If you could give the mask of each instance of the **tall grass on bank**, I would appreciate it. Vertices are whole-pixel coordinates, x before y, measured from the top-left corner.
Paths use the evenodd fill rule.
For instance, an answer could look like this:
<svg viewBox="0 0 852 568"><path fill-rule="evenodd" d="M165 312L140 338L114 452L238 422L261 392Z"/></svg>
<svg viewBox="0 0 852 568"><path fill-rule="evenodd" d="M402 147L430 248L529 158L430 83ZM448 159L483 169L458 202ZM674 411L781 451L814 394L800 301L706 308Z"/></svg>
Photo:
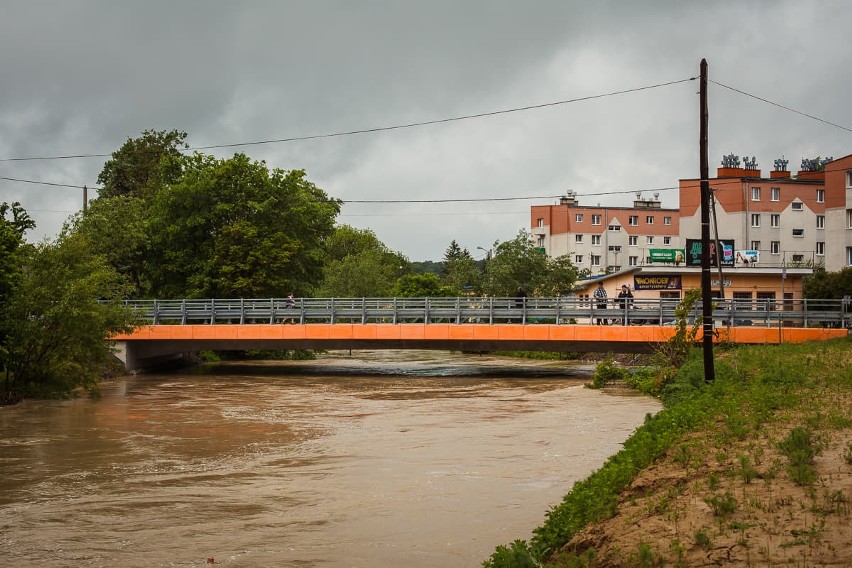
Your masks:
<svg viewBox="0 0 852 568"><path fill-rule="evenodd" d="M782 450L791 456L787 473L805 483L809 480L807 467L814 455L807 450L814 432L822 428L849 427L850 414L844 403L852 385L852 339L777 346L740 347L717 355L716 380L708 385L704 381L700 350L693 350L682 366L661 386L660 397L665 408L654 416L647 415L644 422L625 443L623 449L587 478L576 483L562 501L547 513L544 524L534 530L530 542L517 540L506 546L499 546L483 566L489 568L541 566L576 534L588 525L611 517L616 511L619 495L641 471L668 451L684 447L688 433L708 430L715 432L715 442L723 448L761 432L771 422L805 421L807 428L797 430L782 442ZM594 551L587 551L571 560L570 556L560 556L560 566L588 566ZM740 468L744 477L750 470L751 462L743 459Z"/></svg>

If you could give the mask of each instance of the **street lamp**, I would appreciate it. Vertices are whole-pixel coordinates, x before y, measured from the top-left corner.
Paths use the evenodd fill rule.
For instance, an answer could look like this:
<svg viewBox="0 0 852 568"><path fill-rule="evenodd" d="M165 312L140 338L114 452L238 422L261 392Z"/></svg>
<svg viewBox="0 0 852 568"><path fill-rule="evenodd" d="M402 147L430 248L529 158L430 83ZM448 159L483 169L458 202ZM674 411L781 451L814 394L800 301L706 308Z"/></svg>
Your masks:
<svg viewBox="0 0 852 568"><path fill-rule="evenodd" d="M486 253L485 259L486 261L490 261L492 256L492 249L487 249L480 246L476 248L483 251Z"/></svg>

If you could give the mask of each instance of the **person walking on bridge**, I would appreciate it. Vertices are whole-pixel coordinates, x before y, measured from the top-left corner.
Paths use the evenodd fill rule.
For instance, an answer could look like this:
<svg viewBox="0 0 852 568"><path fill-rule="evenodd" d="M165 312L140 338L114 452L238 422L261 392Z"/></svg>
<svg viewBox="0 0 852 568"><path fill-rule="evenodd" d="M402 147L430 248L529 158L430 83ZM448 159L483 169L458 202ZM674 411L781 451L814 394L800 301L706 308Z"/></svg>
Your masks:
<svg viewBox="0 0 852 568"><path fill-rule="evenodd" d="M607 306L607 293L603 285L603 281L599 281L593 295L595 299L597 309L601 310L605 310ZM597 321L597 325L605 325L606 323L604 319L598 316Z"/></svg>
<svg viewBox="0 0 852 568"><path fill-rule="evenodd" d="M623 321L624 325L628 325L628 317L627 310L632 307L633 301L633 295L630 289L627 285L622 285L621 291L618 295L618 300L622 313Z"/></svg>

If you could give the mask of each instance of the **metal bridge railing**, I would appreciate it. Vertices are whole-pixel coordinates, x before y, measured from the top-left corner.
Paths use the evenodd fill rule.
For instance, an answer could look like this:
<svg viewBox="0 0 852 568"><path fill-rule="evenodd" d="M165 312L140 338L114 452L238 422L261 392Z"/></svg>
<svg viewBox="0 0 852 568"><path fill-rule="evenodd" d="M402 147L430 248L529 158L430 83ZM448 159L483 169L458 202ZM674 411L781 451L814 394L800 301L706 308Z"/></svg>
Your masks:
<svg viewBox="0 0 852 568"><path fill-rule="evenodd" d="M372 324L381 323L395 324L416 323L488 324L503 323L536 324L557 324L590 323L600 319L609 324L648 325L673 325L678 300L664 299L637 299L627 302L609 298L606 308L598 308L595 298L563 297L559 298L458 297L454 298L300 298L292 302L285 298L255 299L215 299L129 300L124 303L136 309L143 323L165 325L207 324L346 323ZM852 312L849 300L764 300L714 299L713 319L716 326L852 327ZM690 323L701 320L701 305L699 301L687 318Z"/></svg>

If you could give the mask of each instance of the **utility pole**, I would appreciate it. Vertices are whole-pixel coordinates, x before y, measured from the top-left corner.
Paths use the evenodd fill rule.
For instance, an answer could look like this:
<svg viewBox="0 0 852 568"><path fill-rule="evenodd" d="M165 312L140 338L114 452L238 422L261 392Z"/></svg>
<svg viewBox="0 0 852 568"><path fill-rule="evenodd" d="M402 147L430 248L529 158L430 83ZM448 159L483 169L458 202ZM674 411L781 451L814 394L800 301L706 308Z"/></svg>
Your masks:
<svg viewBox="0 0 852 568"><path fill-rule="evenodd" d="M85 184L82 189L83 189L83 209L84 213L85 213L87 209L88 195L87 187Z"/></svg>
<svg viewBox="0 0 852 568"><path fill-rule="evenodd" d="M701 222L701 231L702 253L701 263L702 323L703 336L702 340L704 371L704 382L711 382L715 380L715 375L713 355L713 335L711 273L710 258L710 203L711 195L709 181L708 137L707 76L707 64L706 59L702 59L700 65L700 139L699 143L700 159ZM721 263L721 251L716 250L716 260Z"/></svg>

